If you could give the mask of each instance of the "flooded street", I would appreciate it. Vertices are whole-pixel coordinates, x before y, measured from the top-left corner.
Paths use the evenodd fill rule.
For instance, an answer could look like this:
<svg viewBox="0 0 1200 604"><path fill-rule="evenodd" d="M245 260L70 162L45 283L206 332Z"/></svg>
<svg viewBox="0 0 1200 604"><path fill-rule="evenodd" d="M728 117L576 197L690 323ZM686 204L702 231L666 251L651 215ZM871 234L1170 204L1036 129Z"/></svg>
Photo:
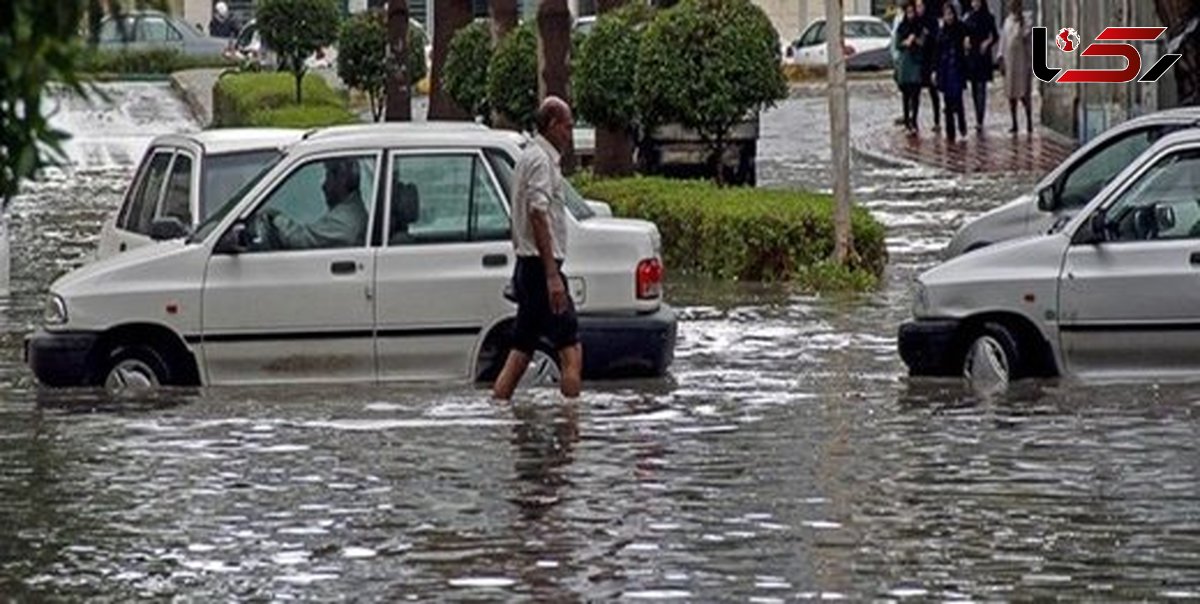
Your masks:
<svg viewBox="0 0 1200 604"><path fill-rule="evenodd" d="M108 86L115 106L94 110L72 106L55 119L84 131L70 152L82 165L30 186L12 207L13 295L0 306L0 592L18 600L123 601L135 599L386 601L444 599L574 601L606 599L776 602L818 599L977 600L1200 598L1200 386L1021 384L998 399L979 398L957 381L908 381L895 349L895 327L909 315L908 282L938 254L958 224L1030 186L1036 176L964 179L920 168L886 165L855 157L856 198L887 225L891 262L882 291L861 297L813 297L783 288L674 280L667 294L682 316L676 361L668 380L589 385L579 405L563 405L552 391L525 392L511 408L494 408L483 391L467 385L242 389L214 389L114 401L83 393L38 393L21 361L21 339L39 323L42 293L57 275L85 261L151 135L196 127L164 84ZM828 139L824 98L792 98L764 117L759 166L762 185L827 189ZM895 117L896 100L869 92L852 97L854 128Z"/></svg>

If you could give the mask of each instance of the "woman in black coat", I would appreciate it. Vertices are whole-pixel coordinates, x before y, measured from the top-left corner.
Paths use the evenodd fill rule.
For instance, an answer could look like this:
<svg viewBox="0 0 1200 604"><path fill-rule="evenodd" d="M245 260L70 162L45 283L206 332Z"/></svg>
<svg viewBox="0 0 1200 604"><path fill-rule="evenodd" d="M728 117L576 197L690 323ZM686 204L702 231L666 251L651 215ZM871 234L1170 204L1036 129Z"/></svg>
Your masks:
<svg viewBox="0 0 1200 604"><path fill-rule="evenodd" d="M977 122L977 132L982 132L985 121L987 101L987 88L992 78L994 63L994 49L998 39L998 31L995 19L987 5L986 0L971 0L971 10L964 16L963 21L967 36L965 43L965 76L970 83Z"/></svg>

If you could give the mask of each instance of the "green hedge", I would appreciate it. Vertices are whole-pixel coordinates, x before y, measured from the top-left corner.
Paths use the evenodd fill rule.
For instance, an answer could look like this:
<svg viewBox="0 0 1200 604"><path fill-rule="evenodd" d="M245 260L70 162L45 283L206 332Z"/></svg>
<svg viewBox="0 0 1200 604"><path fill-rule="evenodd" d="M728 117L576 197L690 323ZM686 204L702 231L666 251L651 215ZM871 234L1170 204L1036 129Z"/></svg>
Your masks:
<svg viewBox="0 0 1200 604"><path fill-rule="evenodd" d="M294 80L290 73L273 72L269 73L232 73L222 76L213 89L213 125L217 127L244 126L280 126L311 127L359 121L347 108L345 98L330 87L324 78L315 74L306 75L302 84L304 103L298 106L294 103Z"/></svg>
<svg viewBox="0 0 1200 604"><path fill-rule="evenodd" d="M234 63L218 56L192 56L184 55L174 50L146 50L142 51L97 51L84 53L81 71L86 73L101 74L157 74L166 75L180 70L213 67L233 67Z"/></svg>
<svg viewBox="0 0 1200 604"><path fill-rule="evenodd" d="M732 187L720 188L707 181L683 181L652 177L600 180L584 175L573 181L584 197L609 202L615 215L655 221L662 235L664 259L669 270L727 279L758 281L791 280L820 289L867 289L876 285L887 261L884 227L860 207L852 215L852 228L859 263L849 270L829 263L833 248L832 196L795 191Z"/></svg>

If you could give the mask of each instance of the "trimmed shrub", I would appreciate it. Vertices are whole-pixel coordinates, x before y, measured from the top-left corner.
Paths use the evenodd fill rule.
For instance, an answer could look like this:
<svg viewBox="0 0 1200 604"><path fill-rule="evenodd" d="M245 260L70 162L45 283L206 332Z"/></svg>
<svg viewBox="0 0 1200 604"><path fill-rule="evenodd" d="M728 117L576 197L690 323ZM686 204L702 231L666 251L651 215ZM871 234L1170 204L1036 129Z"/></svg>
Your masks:
<svg viewBox="0 0 1200 604"><path fill-rule="evenodd" d="M137 51L97 51L84 53L80 72L98 74L111 74L166 75L180 70L213 67L234 67L236 64L219 56L188 56L174 50L161 49Z"/></svg>
<svg viewBox="0 0 1200 604"><path fill-rule="evenodd" d="M475 116L488 117L488 69L492 54L492 48L490 27L487 20L477 20L456 32L448 48L444 70L444 84L446 92L455 103Z"/></svg>
<svg viewBox="0 0 1200 604"><path fill-rule="evenodd" d="M374 120L379 122L383 109L389 72L387 16L381 9L371 9L352 17L343 24L338 42L337 67L338 76L350 87L361 91L366 94Z"/></svg>
<svg viewBox="0 0 1200 604"><path fill-rule="evenodd" d="M217 127L243 126L252 125L252 116L257 113L293 106L292 77L286 73L227 73L219 79L213 89L213 125ZM345 100L329 86L325 79L315 74L308 74L303 80L305 104L298 107L331 107L344 111Z"/></svg>
<svg viewBox="0 0 1200 604"><path fill-rule="evenodd" d="M340 19L340 12L334 0L261 0L257 9L257 19L262 42L277 53L281 65L293 74L295 86L295 102L299 105L302 101L302 79L306 69L305 60L316 51L333 43L337 38Z"/></svg>
<svg viewBox="0 0 1200 604"><path fill-rule="evenodd" d="M695 131L710 149L710 162L715 169L729 133L736 124L787 95L787 85L780 68L779 37L763 11L748 0L684 0L677 5L661 12L648 27L639 50L636 78L637 100L644 123L650 127L674 122Z"/></svg>
<svg viewBox="0 0 1200 604"><path fill-rule="evenodd" d="M531 129L538 101L537 46L536 32L531 22L526 22L513 30L499 42L488 67L488 104L504 118L522 128Z"/></svg>
<svg viewBox="0 0 1200 604"><path fill-rule="evenodd" d="M343 107L328 105L289 105L276 109L263 110L251 114L244 126L262 127L310 128L335 125L357 123L359 118Z"/></svg>
<svg viewBox="0 0 1200 604"><path fill-rule="evenodd" d="M863 208L856 208L852 216L852 228L859 264L848 269L828 263L833 250L833 199L828 195L794 191L746 188L720 188L706 181L680 181L655 177L597 180L584 176L573 181L584 197L610 202L615 215L655 221L662 235L664 258L670 270L719 278L755 281L791 280L811 287L841 289L866 289L876 285L887 261L884 227Z"/></svg>
<svg viewBox="0 0 1200 604"><path fill-rule="evenodd" d="M413 26L418 23L410 19L408 31L407 60L407 67L410 87L414 87L421 81L428 77L428 68L425 56L425 47L429 42L423 28Z"/></svg>
<svg viewBox="0 0 1200 604"><path fill-rule="evenodd" d="M582 37L573 66L572 81L572 95L579 115L591 124L616 130L627 130L638 121L636 98L635 79L642 26L653 16L649 8L642 3L635 3L599 17L592 32Z"/></svg>

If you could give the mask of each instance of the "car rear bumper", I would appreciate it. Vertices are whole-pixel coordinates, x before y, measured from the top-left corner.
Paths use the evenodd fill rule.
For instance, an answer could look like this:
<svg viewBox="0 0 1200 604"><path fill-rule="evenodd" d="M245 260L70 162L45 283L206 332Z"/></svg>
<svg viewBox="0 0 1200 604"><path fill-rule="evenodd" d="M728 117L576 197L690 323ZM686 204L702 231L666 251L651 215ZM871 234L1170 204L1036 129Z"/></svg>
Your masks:
<svg viewBox="0 0 1200 604"><path fill-rule="evenodd" d="M961 368L955 348L955 341L961 322L953 319L937 319L935 320L919 320L907 322L901 325L898 336L898 345L900 356L909 369L910 375L917 376L950 376L959 375Z"/></svg>
<svg viewBox="0 0 1200 604"><path fill-rule="evenodd" d="M579 338L582 345L584 362L583 375L585 379L605 379L631 377L653 377L663 375L673 361L677 331L677 319L675 311L664 303L656 312L633 315L582 315L578 316L579 328Z"/></svg>
<svg viewBox="0 0 1200 604"><path fill-rule="evenodd" d="M89 374L89 358L100 335L93 332L48 332L43 330L26 337L24 346L25 361L42 384L54 387L86 386Z"/></svg>

